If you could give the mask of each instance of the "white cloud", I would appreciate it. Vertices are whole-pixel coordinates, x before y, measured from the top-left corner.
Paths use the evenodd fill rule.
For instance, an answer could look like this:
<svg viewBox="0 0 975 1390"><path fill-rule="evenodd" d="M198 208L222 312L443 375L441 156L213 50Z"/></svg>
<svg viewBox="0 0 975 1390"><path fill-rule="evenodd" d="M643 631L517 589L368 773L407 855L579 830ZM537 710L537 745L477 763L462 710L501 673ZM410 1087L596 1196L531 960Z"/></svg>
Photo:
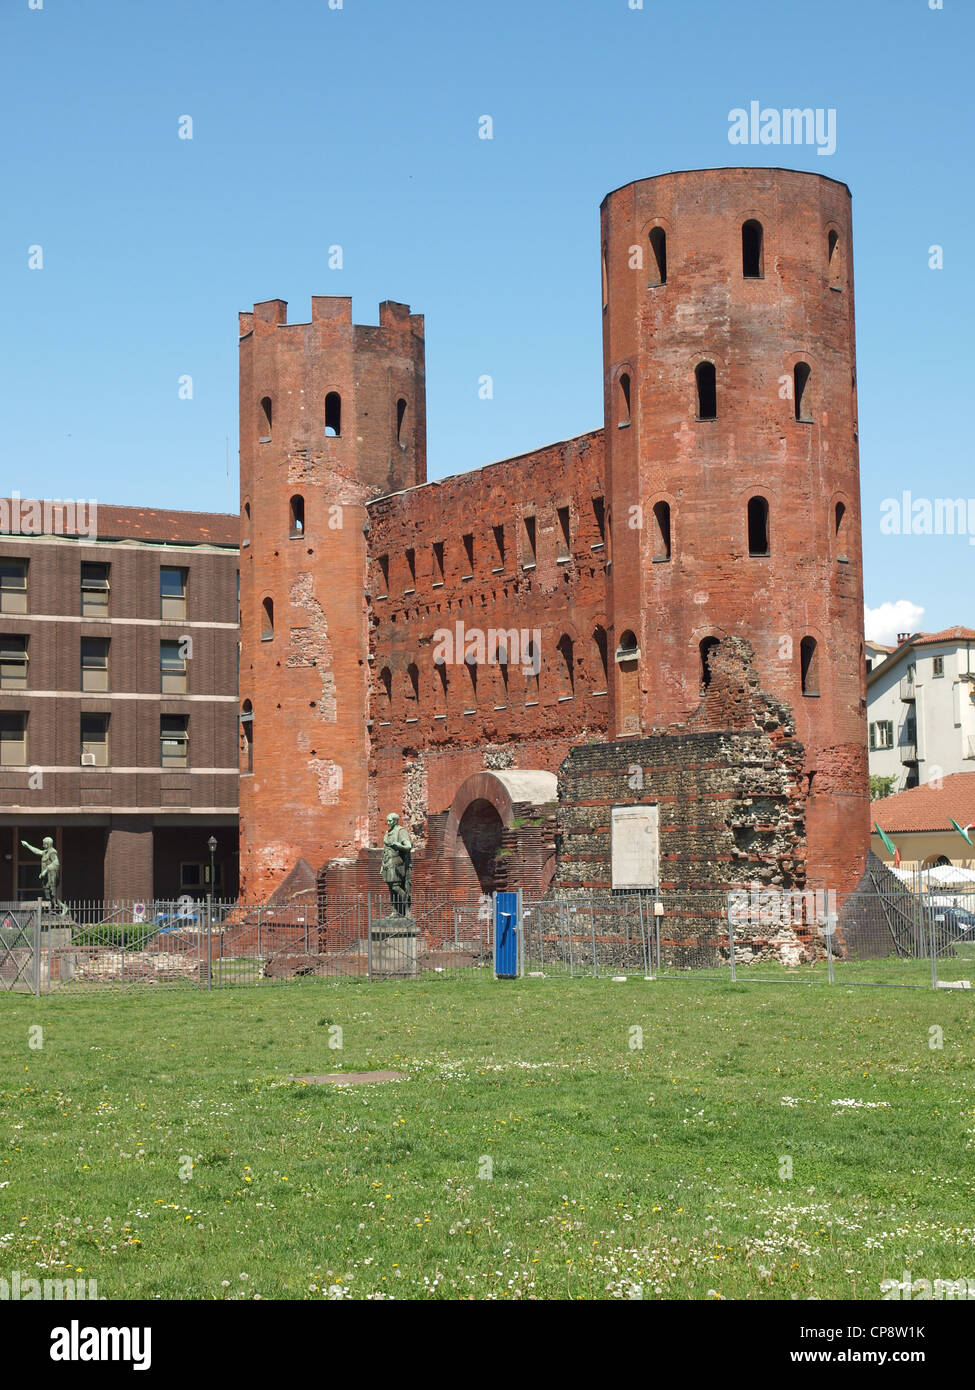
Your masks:
<svg viewBox="0 0 975 1390"><path fill-rule="evenodd" d="M920 621L925 611L924 608L904 599L893 602L887 602L874 609L864 607L865 635L867 639L886 645L895 645L898 633L913 633L920 630Z"/></svg>

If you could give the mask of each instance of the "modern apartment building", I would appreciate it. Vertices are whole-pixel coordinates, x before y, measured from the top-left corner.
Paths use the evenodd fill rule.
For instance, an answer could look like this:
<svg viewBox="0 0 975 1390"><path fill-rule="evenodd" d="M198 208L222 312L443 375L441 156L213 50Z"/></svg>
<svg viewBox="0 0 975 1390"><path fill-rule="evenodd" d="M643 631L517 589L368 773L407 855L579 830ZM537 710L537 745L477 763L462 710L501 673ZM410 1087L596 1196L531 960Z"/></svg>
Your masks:
<svg viewBox="0 0 975 1390"><path fill-rule="evenodd" d="M0 618L0 900L31 898L39 892L38 859L21 842L37 846L50 835L61 857L61 896L68 901L99 898L144 900L206 895L210 885L210 836L216 838L214 892L233 895L237 885L237 811L238 553L239 519L235 516L121 507L56 508L36 503L34 514L16 497L0 504Z"/></svg>
<svg viewBox="0 0 975 1390"><path fill-rule="evenodd" d="M950 774L975 771L975 629L955 627L936 633L904 634L891 655L873 665L867 676L869 767L870 775L896 778L894 792L921 785Z"/></svg>

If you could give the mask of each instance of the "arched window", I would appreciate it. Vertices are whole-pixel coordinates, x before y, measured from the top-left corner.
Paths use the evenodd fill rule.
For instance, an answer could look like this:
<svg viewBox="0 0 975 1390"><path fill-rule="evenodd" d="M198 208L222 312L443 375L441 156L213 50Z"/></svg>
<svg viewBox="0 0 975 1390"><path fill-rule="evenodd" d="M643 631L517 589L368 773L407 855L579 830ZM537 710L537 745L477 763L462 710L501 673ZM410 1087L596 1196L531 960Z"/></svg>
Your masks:
<svg viewBox="0 0 975 1390"><path fill-rule="evenodd" d="M559 699L568 699L574 695L574 644L572 638L567 634L563 634L556 645L558 656Z"/></svg>
<svg viewBox="0 0 975 1390"><path fill-rule="evenodd" d="M272 430L272 402L270 396L266 396L260 400L259 417L259 432L262 442L269 442Z"/></svg>
<svg viewBox="0 0 975 1390"><path fill-rule="evenodd" d="M703 639L699 644L700 660L700 679L702 692L709 688L712 678L712 660L715 648L719 645L719 641L716 637L710 636Z"/></svg>
<svg viewBox="0 0 975 1390"><path fill-rule="evenodd" d="M667 276L666 233L662 227L653 227L649 233L650 259L649 269L650 273L649 285L654 286L660 286L666 284Z"/></svg>
<svg viewBox="0 0 975 1390"><path fill-rule="evenodd" d="M304 500L301 495L293 495L290 500L289 506L290 518L290 536L294 538L303 536L305 531Z"/></svg>
<svg viewBox="0 0 975 1390"><path fill-rule="evenodd" d="M239 717L240 735L240 747L239 770L242 775L251 774L253 770L253 708L250 700L244 700Z"/></svg>
<svg viewBox="0 0 975 1390"><path fill-rule="evenodd" d="M839 234L835 229L830 229L828 233L827 249L828 253L828 271L830 288L840 288L842 268L842 255Z"/></svg>
<svg viewBox="0 0 975 1390"><path fill-rule="evenodd" d="M752 556L763 556L769 554L769 504L764 497L756 496L749 499L747 506L748 552Z"/></svg>
<svg viewBox="0 0 975 1390"><path fill-rule="evenodd" d="M671 557L671 513L670 504L664 500L654 504L653 511L654 525L653 529L654 551L653 559L661 561L669 561Z"/></svg>
<svg viewBox="0 0 975 1390"><path fill-rule="evenodd" d="M761 223L753 219L749 219L742 224L742 272L744 278L763 278L763 228Z"/></svg>
<svg viewBox="0 0 975 1390"><path fill-rule="evenodd" d="M248 540L250 536L251 514L251 508L249 500L244 500L242 509L243 527L244 538Z"/></svg>
<svg viewBox="0 0 975 1390"><path fill-rule="evenodd" d="M330 437L341 437L341 396L335 392L331 392L326 396L325 405L325 436Z"/></svg>
<svg viewBox="0 0 975 1390"><path fill-rule="evenodd" d="M845 528L846 508L844 502L838 501L835 506L834 517L834 532L837 549L841 552L845 543L846 533Z"/></svg>
<svg viewBox="0 0 975 1390"><path fill-rule="evenodd" d="M264 598L262 605L263 620L262 635L262 641L273 640L274 632L274 610L273 599L269 596Z"/></svg>
<svg viewBox="0 0 975 1390"><path fill-rule="evenodd" d="M807 636L802 639L800 646L801 688L803 695L819 695L819 672L818 645L814 638Z"/></svg>
<svg viewBox="0 0 975 1390"><path fill-rule="evenodd" d="M380 717L387 720L391 717L392 707L392 674L389 667L383 667L379 673L378 692Z"/></svg>
<svg viewBox="0 0 975 1390"><path fill-rule="evenodd" d="M794 367L794 396L795 418L797 422L808 422L812 421L811 406L811 391L810 387L811 369L807 363L801 362Z"/></svg>
<svg viewBox="0 0 975 1390"><path fill-rule="evenodd" d="M619 376L619 385L620 393L618 426L623 427L629 425L631 405L630 398L630 376L626 372Z"/></svg>
<svg viewBox="0 0 975 1390"><path fill-rule="evenodd" d="M608 686L608 644L606 631L601 625L597 625L593 631L592 638L594 651L593 670L593 677L596 687L595 693L605 693Z"/></svg>
<svg viewBox="0 0 975 1390"><path fill-rule="evenodd" d="M608 305L608 258L606 245L604 244L602 250L601 264L602 268L602 302L604 310Z"/></svg>
<svg viewBox="0 0 975 1390"><path fill-rule="evenodd" d="M406 448L406 440L404 432L404 427L407 409L407 402L405 398L399 398L397 401L396 435L397 443L400 448Z"/></svg>
<svg viewBox="0 0 975 1390"><path fill-rule="evenodd" d="M697 389L698 418L703 420L716 418L716 373L714 363L705 361L698 364L695 369L695 373Z"/></svg>
<svg viewBox="0 0 975 1390"><path fill-rule="evenodd" d="M623 734L640 733L639 660L639 650L635 633L627 628L621 635L616 653L618 705L618 731Z"/></svg>

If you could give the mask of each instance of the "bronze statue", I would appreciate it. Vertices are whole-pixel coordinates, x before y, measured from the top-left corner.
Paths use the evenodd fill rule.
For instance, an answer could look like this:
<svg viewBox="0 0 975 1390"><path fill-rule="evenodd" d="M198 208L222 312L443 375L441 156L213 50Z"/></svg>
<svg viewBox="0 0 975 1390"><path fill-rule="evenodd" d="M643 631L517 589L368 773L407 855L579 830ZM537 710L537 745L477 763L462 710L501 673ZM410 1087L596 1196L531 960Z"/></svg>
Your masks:
<svg viewBox="0 0 975 1390"><path fill-rule="evenodd" d="M67 911L67 906L59 899L60 877L60 865L58 856L52 837L44 837L41 849L34 847L25 840L21 841L22 846L34 854L40 856L39 876L45 899L53 907L57 907L63 916Z"/></svg>
<svg viewBox="0 0 975 1390"><path fill-rule="evenodd" d="M383 843L383 852L379 876L388 884L393 912L396 916L404 917L410 905L412 870L411 864L412 842L407 832L399 823L398 813L390 813L387 817L387 830Z"/></svg>

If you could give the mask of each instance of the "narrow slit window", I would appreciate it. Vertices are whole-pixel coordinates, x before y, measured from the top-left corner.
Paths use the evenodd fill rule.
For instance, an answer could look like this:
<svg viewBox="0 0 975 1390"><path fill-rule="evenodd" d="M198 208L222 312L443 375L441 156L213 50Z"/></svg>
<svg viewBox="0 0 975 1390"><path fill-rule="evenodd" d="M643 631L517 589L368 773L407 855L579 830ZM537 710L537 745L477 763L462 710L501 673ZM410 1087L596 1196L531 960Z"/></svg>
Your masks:
<svg viewBox="0 0 975 1390"><path fill-rule="evenodd" d="M466 572L472 575L474 571L474 538L473 533L467 533L463 535L463 540L466 564L467 568Z"/></svg>
<svg viewBox="0 0 975 1390"><path fill-rule="evenodd" d="M384 666L379 674L380 713L382 717L389 718L391 713L392 703L392 674L390 668Z"/></svg>
<svg viewBox="0 0 975 1390"><path fill-rule="evenodd" d="M408 698L414 705L418 705L419 701L419 671L416 663L411 663L407 669L408 683L407 694Z"/></svg>
<svg viewBox="0 0 975 1390"><path fill-rule="evenodd" d="M396 438L398 446L402 449L405 449L407 444L405 425L407 410L407 402L405 398L400 398L397 400L396 413Z"/></svg>
<svg viewBox="0 0 975 1390"><path fill-rule="evenodd" d="M606 538L606 519L604 498L600 496L592 498L592 503L594 518L596 525L598 539L597 544L604 545Z"/></svg>
<svg viewBox="0 0 975 1390"><path fill-rule="evenodd" d="M841 502L837 502L835 506L834 519L834 531L837 548L841 552L846 539L845 527L846 509L845 504Z"/></svg>
<svg viewBox="0 0 975 1390"><path fill-rule="evenodd" d="M290 538L302 537L305 532L305 506L303 497L299 495L293 495L290 500L289 508L290 512Z"/></svg>
<svg viewBox="0 0 975 1390"><path fill-rule="evenodd" d="M713 672L712 667L713 656L718 644L718 639L714 637L707 637L701 641L699 646L700 658L700 678L702 691L707 690L711 684Z"/></svg>
<svg viewBox="0 0 975 1390"><path fill-rule="evenodd" d="M269 596L263 599L262 606L262 632L261 636L264 641L273 639L274 633L274 606L273 599Z"/></svg>
<svg viewBox="0 0 975 1390"><path fill-rule="evenodd" d="M594 650L594 676L597 688L597 693L606 691L608 684L608 643L607 634L603 626L599 625L593 631L592 637Z"/></svg>
<svg viewBox="0 0 975 1390"><path fill-rule="evenodd" d="M800 361L794 368L794 398L795 418L797 422L811 422L812 418L811 407L811 390L810 386L811 370L810 365Z"/></svg>
<svg viewBox="0 0 975 1390"><path fill-rule="evenodd" d="M259 432L262 442L270 442L272 430L272 399L268 396L264 396L259 403Z"/></svg>
<svg viewBox="0 0 975 1390"><path fill-rule="evenodd" d="M671 513L670 504L665 501L660 501L653 506L654 529L654 559L670 561L671 557Z"/></svg>
<svg viewBox="0 0 975 1390"><path fill-rule="evenodd" d="M388 597L389 591L389 559L388 554L378 556L379 585L381 597Z"/></svg>
<svg viewBox="0 0 975 1390"><path fill-rule="evenodd" d="M505 561L505 545L504 528L503 524L493 526L493 531L498 567L503 568Z"/></svg>
<svg viewBox="0 0 975 1390"><path fill-rule="evenodd" d="M698 364L695 370L697 392L698 418L702 420L715 419L717 414L716 405L716 371L713 363L705 361Z"/></svg>
<svg viewBox="0 0 975 1390"><path fill-rule="evenodd" d="M662 227L655 227L649 232L650 258L650 286L661 286L667 283L667 264L666 233Z"/></svg>
<svg viewBox="0 0 975 1390"><path fill-rule="evenodd" d="M604 310L608 305L608 257L605 243L602 249L601 265L602 271L602 302Z"/></svg>
<svg viewBox="0 0 975 1390"><path fill-rule="evenodd" d="M763 278L763 243L764 237L762 223L750 218L742 226L742 272L744 278Z"/></svg>
<svg viewBox="0 0 975 1390"><path fill-rule="evenodd" d="M341 437L341 421L342 407L340 394L336 392L331 392L326 396L325 405L325 437Z"/></svg>
<svg viewBox="0 0 975 1390"><path fill-rule="evenodd" d="M533 566L536 562L536 517L527 515L523 520L525 536L526 551L524 564Z"/></svg>
<svg viewBox="0 0 975 1390"><path fill-rule="evenodd" d="M631 383L629 374L623 372L619 379L619 393L620 391L618 424L620 428L630 425L631 417Z"/></svg>
<svg viewBox="0 0 975 1390"><path fill-rule="evenodd" d="M559 657L558 668L559 674L560 698L565 699L574 696L574 644L572 638L567 634L563 634L558 641L556 648Z"/></svg>
<svg viewBox="0 0 975 1390"><path fill-rule="evenodd" d="M416 580L416 564L415 549L409 547L406 551L406 557L408 569L409 585L411 589L415 588Z"/></svg>
<svg viewBox="0 0 975 1390"><path fill-rule="evenodd" d="M803 638L800 645L801 687L802 695L819 695L819 672L818 645L814 638L808 636Z"/></svg>
<svg viewBox="0 0 975 1390"><path fill-rule="evenodd" d="M839 233L834 229L830 229L827 242L828 258L828 270L830 287L838 287L840 283L842 254L841 254Z"/></svg>
<svg viewBox="0 0 975 1390"><path fill-rule="evenodd" d="M433 566L432 582L443 584L445 577L445 542L434 542L432 546Z"/></svg>
<svg viewBox="0 0 975 1390"><path fill-rule="evenodd" d="M240 729L240 774L253 774L253 710L251 701L247 700L243 703L239 717Z"/></svg>
<svg viewBox="0 0 975 1390"><path fill-rule="evenodd" d="M571 557L570 514L570 508L566 506L557 508L559 530L558 534L559 542L559 559L567 559Z"/></svg>
<svg viewBox="0 0 975 1390"><path fill-rule="evenodd" d="M758 496L750 498L747 505L748 551L750 556L764 556L769 554L769 505L765 497Z"/></svg>

